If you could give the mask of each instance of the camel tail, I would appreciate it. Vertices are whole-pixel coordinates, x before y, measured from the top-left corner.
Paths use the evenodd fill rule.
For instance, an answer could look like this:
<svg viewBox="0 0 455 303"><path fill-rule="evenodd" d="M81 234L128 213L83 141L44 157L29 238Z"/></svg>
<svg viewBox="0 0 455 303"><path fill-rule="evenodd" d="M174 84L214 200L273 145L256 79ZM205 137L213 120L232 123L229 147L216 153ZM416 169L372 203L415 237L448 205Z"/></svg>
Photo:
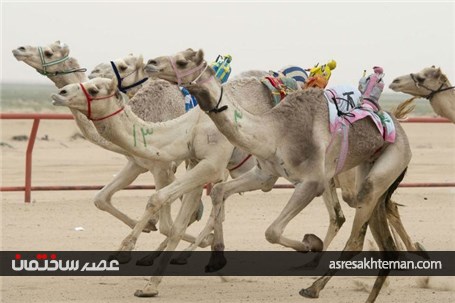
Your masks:
<svg viewBox="0 0 455 303"><path fill-rule="evenodd" d="M394 203L391 199L391 197L395 190L396 190L403 179L406 173L407 169L407 166L402 173L399 176L392 184L388 189L385 194L385 204Z"/></svg>
<svg viewBox="0 0 455 303"><path fill-rule="evenodd" d="M407 115L415 109L415 104L413 104L414 99L419 98L417 97L413 97L399 104L392 112L392 113L397 119L401 121L407 119Z"/></svg>

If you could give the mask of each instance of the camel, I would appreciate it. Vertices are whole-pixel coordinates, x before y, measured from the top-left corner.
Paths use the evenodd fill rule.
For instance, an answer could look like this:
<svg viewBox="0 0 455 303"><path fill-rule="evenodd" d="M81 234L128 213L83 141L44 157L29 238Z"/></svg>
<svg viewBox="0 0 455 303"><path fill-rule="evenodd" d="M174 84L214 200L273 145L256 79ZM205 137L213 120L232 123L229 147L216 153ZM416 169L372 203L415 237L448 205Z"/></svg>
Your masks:
<svg viewBox="0 0 455 303"><path fill-rule="evenodd" d="M150 218L150 211L152 216L164 205L169 204L184 194L200 188L207 183L215 183L225 180L227 176L227 167L234 148L230 142L217 130L213 123L205 114L198 110L192 110L173 120L158 123L146 122L133 113L128 104L123 100L124 95L118 92L116 80L97 78L80 84L70 84L60 89L59 93L52 95L54 105L68 106L87 115L91 112L94 125L102 136L128 151L135 156L152 161L157 165L161 162L167 163L173 161L191 160L196 164L192 169L187 171L183 177L175 179L171 184L160 189L150 198L146 212L130 234L122 243L120 251L131 251L141 232L146 226ZM158 250L174 251L189 223L192 214L197 209L199 201L188 199L184 196L180 211L177 216L167 239L160 245ZM168 264L167 254L160 256L162 264Z"/></svg>
<svg viewBox="0 0 455 303"><path fill-rule="evenodd" d="M187 71L197 68L203 55L201 50L192 56L200 60L187 60L183 62L179 56L172 57L160 57L148 62L147 68L152 64L159 77L174 82L186 82L185 86L198 100L201 109L206 112L221 132L236 146L256 156L258 164L251 171L237 179L237 185L244 191L258 188L274 182L280 175L296 185L291 199L277 218L266 231L266 237L269 242L279 244L300 251L312 251L315 247L314 234L311 240L301 242L283 236L283 232L288 223L317 196L327 194L330 180L336 175L337 158L340 153L342 137L336 134L333 139L329 130L327 102L321 89L309 89L293 93L271 110L261 115L252 114L246 110L230 94L225 94L223 88L217 81L213 81L213 70L206 69L196 78L192 75L188 76ZM342 171L358 166L356 180L358 192L355 201L356 211L351 233L344 250L348 252L362 250L366 230L369 225L373 235L381 250L396 251L396 245L387 226L386 206L390 201L391 195L403 178L411 157L411 152L407 136L395 117L391 117L397 130L394 144L386 143L370 119L362 119L355 122L353 126L348 128L349 136L349 148ZM316 298L335 272L334 269L314 282L311 287L300 291L301 296ZM374 302L385 280L387 271L382 276L378 276L367 302ZM223 220L217 214L222 212L223 201L225 197L221 195L218 199L214 199L214 208L211 215L211 220ZM215 237L212 247L217 247L222 241L215 232ZM154 289L153 276L145 290ZM343 254L342 259L351 258L350 254ZM180 60L182 64L168 64ZM221 224L215 224L215 230Z"/></svg>
<svg viewBox="0 0 455 303"><path fill-rule="evenodd" d="M417 73L413 73L395 78L389 86L389 88L397 92L401 92L428 99L435 113L443 117L448 118L451 122L455 123L455 86L452 87L446 75L442 73L440 68L436 68L433 66L424 69Z"/></svg>
<svg viewBox="0 0 455 303"><path fill-rule="evenodd" d="M114 193L129 185L142 173L149 171L154 175L155 184L157 189L161 188L171 183L174 179L175 163L169 163L167 168L162 164L155 167L148 160L133 156L118 146L106 140L99 134L91 121L84 115L76 110L70 109L78 126L85 137L91 142L108 150L125 155L128 161L125 167L115 175L114 179L97 193L94 200L94 204L98 209L108 212L131 228L135 226L137 222L113 206L111 200ZM80 68L77 60L69 56L69 46L57 41L44 47L22 46L12 51L17 60L24 62L49 78L59 88L71 83L78 83L86 81L85 69ZM180 116L185 112L182 94L175 86L163 81L149 81L138 93L134 103L130 104L131 108L145 120L157 122L174 118ZM160 214L159 231L168 236L172 225L170 210L165 206ZM127 60L122 60L128 64L133 63L142 70L143 61L142 57L134 58L130 55ZM157 218L153 218L144 229L145 233L156 229L155 224ZM190 194L196 199L200 201L202 188ZM124 86L131 85L135 80L131 77L125 78ZM194 241L194 237L186 234L182 238L186 241ZM130 72L129 66L126 70L120 70L121 76L125 72ZM150 96L158 97L150 102ZM194 213L192 220L199 214ZM158 98L160 102L152 102ZM244 169L249 169L247 164ZM210 245L206 243L201 246Z"/></svg>

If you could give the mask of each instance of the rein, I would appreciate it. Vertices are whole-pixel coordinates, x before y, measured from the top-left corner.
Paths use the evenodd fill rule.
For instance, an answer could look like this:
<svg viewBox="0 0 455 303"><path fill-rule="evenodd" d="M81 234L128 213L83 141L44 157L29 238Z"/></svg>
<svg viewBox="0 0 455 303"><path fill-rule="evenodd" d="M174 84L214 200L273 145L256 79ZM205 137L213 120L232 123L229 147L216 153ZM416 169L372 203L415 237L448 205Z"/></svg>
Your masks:
<svg viewBox="0 0 455 303"><path fill-rule="evenodd" d="M207 111L207 113L219 113L227 109L228 107L229 106L225 105L220 108L219 107L220 104L222 100L223 94L223 86L221 86L221 91L219 99L215 107Z"/></svg>
<svg viewBox="0 0 455 303"><path fill-rule="evenodd" d="M444 85L446 84L447 80L443 82L437 90L434 90L420 83L417 80L414 75L414 74L411 73L410 76L412 80L413 80L416 87L422 87L430 92L431 93L426 96L421 96L431 101L432 98L438 93L452 89L454 89L455 87L455 86L443 88Z"/></svg>
<svg viewBox="0 0 455 303"><path fill-rule="evenodd" d="M119 90L124 93L127 93L127 90L140 85L147 81L148 79L147 77L143 78L143 79L128 86L122 86L122 81L128 77L135 73L139 70L135 70L129 74L122 78L114 62L112 61L110 61L111 65L117 79L118 85L117 85Z"/></svg>
<svg viewBox="0 0 455 303"><path fill-rule="evenodd" d="M46 69L47 67L61 63L66 62L69 58L68 54L64 57L53 61L47 62L45 60L43 53L42 47L38 47L38 49L40 57L41 64L43 68L42 70L38 69L35 70L42 75L47 76L56 76L68 74L78 72L85 72L88 70L85 68L78 68L61 71L52 72L48 72Z"/></svg>
<svg viewBox="0 0 455 303"><path fill-rule="evenodd" d="M87 102L87 116L89 120L94 121L100 121L106 119L115 115L123 111L124 110L124 106L123 106L118 110L106 116L98 118L93 118L91 115L91 102L95 100L99 100L108 99L116 95L116 92L110 95L102 97L97 98L93 98L87 91L83 85L84 84L80 83L80 86L82 90L85 95Z"/></svg>

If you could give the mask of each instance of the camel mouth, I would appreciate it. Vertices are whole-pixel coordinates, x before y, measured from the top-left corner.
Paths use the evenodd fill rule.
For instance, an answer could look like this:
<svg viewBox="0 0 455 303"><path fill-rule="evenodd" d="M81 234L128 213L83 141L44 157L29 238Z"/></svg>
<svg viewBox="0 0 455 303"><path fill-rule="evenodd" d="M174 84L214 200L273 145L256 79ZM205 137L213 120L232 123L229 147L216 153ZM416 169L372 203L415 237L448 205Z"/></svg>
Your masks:
<svg viewBox="0 0 455 303"><path fill-rule="evenodd" d="M30 56L29 54L25 54L20 51L16 49L15 48L12 52L14 57L19 61L21 61L25 59Z"/></svg>
<svg viewBox="0 0 455 303"><path fill-rule="evenodd" d="M163 71L163 70L158 68L154 66L146 65L144 68L144 72L149 75L152 75Z"/></svg>
<svg viewBox="0 0 455 303"><path fill-rule="evenodd" d="M52 103L55 106L66 106L66 99L63 97L57 94L53 94L51 95Z"/></svg>
<svg viewBox="0 0 455 303"><path fill-rule="evenodd" d="M389 86L389 88L396 92L397 92L397 91L399 87L399 85L395 83L391 83Z"/></svg>

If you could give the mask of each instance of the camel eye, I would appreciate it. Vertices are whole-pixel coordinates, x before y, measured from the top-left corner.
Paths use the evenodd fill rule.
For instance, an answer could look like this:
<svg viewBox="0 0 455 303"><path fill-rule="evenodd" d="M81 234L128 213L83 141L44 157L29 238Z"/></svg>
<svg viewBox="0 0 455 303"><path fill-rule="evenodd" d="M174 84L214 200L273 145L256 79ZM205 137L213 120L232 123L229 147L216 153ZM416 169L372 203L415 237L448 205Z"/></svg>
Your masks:
<svg viewBox="0 0 455 303"><path fill-rule="evenodd" d="M120 65L119 68L121 71L126 71L128 67L124 65Z"/></svg>
<svg viewBox="0 0 455 303"><path fill-rule="evenodd" d="M183 68L187 66L188 62L189 61L183 60L177 60L176 62L177 66L181 67Z"/></svg>
<svg viewBox="0 0 455 303"><path fill-rule="evenodd" d="M99 91L95 88L89 88L88 91L90 95L95 96L98 92Z"/></svg>
<svg viewBox="0 0 455 303"><path fill-rule="evenodd" d="M416 78L417 81L420 82L424 82L425 80L425 78L419 75L417 75Z"/></svg>
<svg viewBox="0 0 455 303"><path fill-rule="evenodd" d="M48 58L52 57L53 53L50 51L46 50L44 53L44 55Z"/></svg>

